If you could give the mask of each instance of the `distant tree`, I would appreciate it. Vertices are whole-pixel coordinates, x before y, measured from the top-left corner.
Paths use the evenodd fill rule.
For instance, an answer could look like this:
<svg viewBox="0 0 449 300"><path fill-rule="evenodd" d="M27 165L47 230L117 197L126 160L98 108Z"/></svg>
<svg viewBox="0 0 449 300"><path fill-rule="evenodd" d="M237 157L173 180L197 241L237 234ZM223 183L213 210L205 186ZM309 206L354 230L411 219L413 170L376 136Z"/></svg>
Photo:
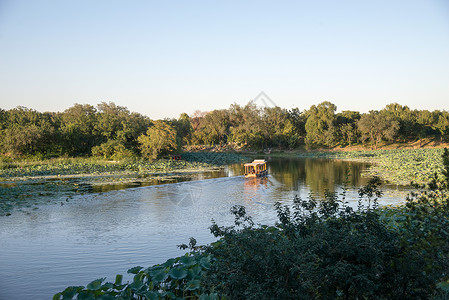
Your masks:
<svg viewBox="0 0 449 300"><path fill-rule="evenodd" d="M336 125L339 129L340 145L347 145L351 146L352 144L358 142L359 134L357 130L357 123L361 117L359 112L355 111L343 111L336 115Z"/></svg>
<svg viewBox="0 0 449 300"><path fill-rule="evenodd" d="M4 110L0 108L0 130L1 130L7 127L7 112Z"/></svg>
<svg viewBox="0 0 449 300"><path fill-rule="evenodd" d="M193 131L194 131L198 130L201 126L202 121L207 113L196 109L190 118L189 117L192 127Z"/></svg>
<svg viewBox="0 0 449 300"><path fill-rule="evenodd" d="M194 132L193 141L198 144L209 144L207 145L223 144L227 142L227 138L229 134L230 121L229 118L229 112L223 109L221 110L214 110L206 114L201 121L201 126Z"/></svg>
<svg viewBox="0 0 449 300"><path fill-rule="evenodd" d="M301 114L298 109L289 111L287 109L283 109L279 107L267 107L262 110L262 120L261 127L264 139L264 145L269 147L292 148L296 146L300 139L300 133L304 126L304 123L300 115Z"/></svg>
<svg viewBox="0 0 449 300"><path fill-rule="evenodd" d="M414 113L416 120L416 127L417 135L421 140L427 137L432 137L437 136L439 132L437 128L438 120L438 112L435 111L431 112L427 110L415 110Z"/></svg>
<svg viewBox="0 0 449 300"><path fill-rule="evenodd" d="M110 139L116 139L117 133L123 129L123 123L129 115L130 113L126 107L118 106L114 102L105 103L107 102L102 102L97 105L97 113L95 125L95 129L98 134L104 137L103 141L106 141Z"/></svg>
<svg viewBox="0 0 449 300"><path fill-rule="evenodd" d="M249 101L244 107L237 104L232 104L229 109L230 121L230 141L242 147L257 148L262 148L264 144L263 123L261 111L253 101Z"/></svg>
<svg viewBox="0 0 449 300"><path fill-rule="evenodd" d="M144 134L150 125L152 124L150 119L147 117L135 112L123 116L119 129L115 134L114 140L116 140L123 144L127 150L138 153L139 144L137 140L140 135Z"/></svg>
<svg viewBox="0 0 449 300"><path fill-rule="evenodd" d="M305 142L308 147L326 146L329 147L335 146L338 139L338 130L335 124L336 120L335 112L337 108L332 102L325 101L316 106L312 105L309 110L305 112L307 119L305 127L307 133Z"/></svg>
<svg viewBox="0 0 449 300"><path fill-rule="evenodd" d="M288 111L289 118L288 116L288 119L293 123L291 124L295 127L295 131L301 136L305 136L306 134L305 125L306 121L306 117L304 113L302 112L297 108L294 108Z"/></svg>
<svg viewBox="0 0 449 300"><path fill-rule="evenodd" d="M418 138L419 132L417 121L414 112L410 110L408 106L403 106L397 103L388 104L382 111L382 112L389 116L393 120L397 121L399 125L399 128L397 133L397 137L403 142L404 142Z"/></svg>
<svg viewBox="0 0 449 300"><path fill-rule="evenodd" d="M132 151L128 149L120 142L116 140L108 140L108 141L92 148L92 155L98 157L105 158L103 159L121 160L125 158L129 158L134 156L135 155Z"/></svg>
<svg viewBox="0 0 449 300"><path fill-rule="evenodd" d="M360 131L364 136L364 140L369 139L376 149L381 141L384 139L387 140L392 140L397 133L399 129L399 122L395 120L390 116L384 113L381 113L377 111L371 111L367 114L363 114L357 124Z"/></svg>
<svg viewBox="0 0 449 300"><path fill-rule="evenodd" d="M151 159L155 159L160 156L169 154L177 149L176 136L176 130L165 121L156 120L153 125L149 127L146 133L138 137L138 141L140 145L141 154L145 157Z"/></svg>
<svg viewBox="0 0 449 300"><path fill-rule="evenodd" d="M55 149L57 141L56 128L55 121L51 113L41 113L34 110L19 106L19 107L3 112L1 116L2 120L0 127L0 153L4 154L8 153L15 156L22 155L33 155L38 154L45 155Z"/></svg>
<svg viewBox="0 0 449 300"><path fill-rule="evenodd" d="M183 112L177 120L175 119L171 121L171 125L176 129L178 142L181 145L185 145L189 143L190 143L191 137L193 130L189 115Z"/></svg>
<svg viewBox="0 0 449 300"><path fill-rule="evenodd" d="M63 140L63 148L66 153L73 155L84 155L90 153L92 147L101 143L102 138L96 130L96 115L97 111L94 106L87 104L75 104L63 112L61 116L61 125L60 129Z"/></svg>
<svg viewBox="0 0 449 300"><path fill-rule="evenodd" d="M445 111L442 111L439 116L438 119L437 128L440 134L441 140L441 141L448 140L449 140L449 112Z"/></svg>

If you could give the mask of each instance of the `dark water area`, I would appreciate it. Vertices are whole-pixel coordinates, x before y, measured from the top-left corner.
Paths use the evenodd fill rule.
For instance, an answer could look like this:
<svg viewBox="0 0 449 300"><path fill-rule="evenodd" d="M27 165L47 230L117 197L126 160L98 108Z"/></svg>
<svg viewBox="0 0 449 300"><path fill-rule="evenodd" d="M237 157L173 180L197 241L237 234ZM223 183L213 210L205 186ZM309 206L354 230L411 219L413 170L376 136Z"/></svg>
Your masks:
<svg viewBox="0 0 449 300"><path fill-rule="evenodd" d="M326 191L341 193L345 185L348 190L346 197L352 206L356 206L358 197L357 190L369 180L361 175L368 165L360 163L323 159L268 158L269 177L244 179L242 165L233 165L219 171L205 172L147 183L134 182L115 186L91 186L86 188L84 193L69 199L63 198L56 203L39 202L38 209L16 210L9 216L0 216L0 299L51 299L52 295L71 285L85 285L98 278L106 277L110 281L114 281L116 273L125 275L128 269L135 266L148 267L184 253L175 246L187 242L190 237L195 237L200 245L215 241L208 229L213 218L219 225L230 225L234 221L228 210L235 204L244 205L257 223L272 224L276 221L276 214L273 208L275 202L290 204L296 195L306 199L310 195L320 199ZM402 203L407 188L399 186L382 186L385 196L379 201L382 205Z"/></svg>

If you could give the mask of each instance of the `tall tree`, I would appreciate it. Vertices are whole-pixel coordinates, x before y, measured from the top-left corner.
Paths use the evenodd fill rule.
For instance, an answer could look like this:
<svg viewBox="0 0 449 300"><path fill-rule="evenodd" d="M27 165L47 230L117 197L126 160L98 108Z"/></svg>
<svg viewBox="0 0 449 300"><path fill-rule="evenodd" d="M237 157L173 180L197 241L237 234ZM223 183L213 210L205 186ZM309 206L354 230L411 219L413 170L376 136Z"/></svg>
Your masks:
<svg viewBox="0 0 449 300"><path fill-rule="evenodd" d="M87 104L73 104L75 105L65 110L61 116L61 132L64 142L64 148L66 152L72 155L76 155L89 154L92 147L98 144L101 139L101 137L96 130L96 115L97 111L94 106Z"/></svg>
<svg viewBox="0 0 449 300"><path fill-rule="evenodd" d="M393 120L398 121L399 127L397 134L398 138L404 142L414 138L418 138L418 133L419 131L417 127L416 117L413 112L407 106L403 106L397 103L388 104L382 111L389 116Z"/></svg>
<svg viewBox="0 0 449 300"><path fill-rule="evenodd" d="M229 109L231 127L230 128L230 141L242 147L261 148L264 144L264 137L262 128L263 126L262 122L261 111L253 101L249 101L244 107L237 104L232 104Z"/></svg>
<svg viewBox="0 0 449 300"><path fill-rule="evenodd" d="M19 106L19 107L3 112L1 116L3 120L0 125L0 153L14 155L18 155L25 154L30 155L39 153L44 155L54 150L57 140L55 127L57 127L51 113L41 113L34 110Z"/></svg>
<svg viewBox="0 0 449 300"><path fill-rule="evenodd" d="M336 121L336 126L338 127L340 134L340 144L344 146L348 145L350 146L358 141L359 135L357 128L357 123L361 117L359 112L355 111L343 111L336 115L337 120Z"/></svg>
<svg viewBox="0 0 449 300"><path fill-rule="evenodd" d="M363 135L364 139L370 139L376 150L381 141L384 139L387 140L393 140L399 129L399 122L393 119L393 117L387 114L376 111L371 111L367 114L363 114L357 124L360 131Z"/></svg>
<svg viewBox="0 0 449 300"><path fill-rule="evenodd" d="M170 120L170 124L173 126L177 133L177 142L179 146L186 145L190 143L193 130L192 123L191 123L189 115L185 113L182 113L178 119L174 119Z"/></svg>
<svg viewBox="0 0 449 300"><path fill-rule="evenodd" d="M107 102L102 102L97 105L97 120L95 124L95 128L99 135L104 136L103 140L104 142L111 139L115 139L117 137L117 133L123 129L123 124L129 115L130 113L126 107L119 106L112 102L106 103Z"/></svg>
<svg viewBox="0 0 449 300"><path fill-rule="evenodd" d="M306 113L307 120L305 126L306 131L307 133L305 142L308 147L326 146L329 147L335 146L336 144L338 133L337 127L335 126L336 118L335 112L337 108L335 105L328 101L325 101L316 106L312 105Z"/></svg>
<svg viewBox="0 0 449 300"><path fill-rule="evenodd" d="M153 125L149 127L146 133L138 137L138 141L140 144L141 154L145 157L151 159L155 159L160 156L166 155L171 153L177 149L176 137L176 133L175 129L166 122L161 120L156 120Z"/></svg>
<svg viewBox="0 0 449 300"><path fill-rule="evenodd" d="M442 111L438 118L437 129L438 129L440 133L441 141L448 140L449 140L449 112L445 111Z"/></svg>

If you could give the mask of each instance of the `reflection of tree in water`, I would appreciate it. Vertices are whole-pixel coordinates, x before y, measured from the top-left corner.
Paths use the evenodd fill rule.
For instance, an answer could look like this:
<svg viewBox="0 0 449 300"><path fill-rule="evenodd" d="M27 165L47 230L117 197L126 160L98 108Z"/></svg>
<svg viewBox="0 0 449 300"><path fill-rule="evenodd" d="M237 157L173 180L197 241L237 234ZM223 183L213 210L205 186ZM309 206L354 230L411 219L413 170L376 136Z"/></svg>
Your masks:
<svg viewBox="0 0 449 300"><path fill-rule="evenodd" d="M335 192L341 186L345 184L348 187L358 187L366 184L367 179L361 177L362 171L366 169L368 165L363 163L343 161L342 160L328 159L305 158L303 159L273 159L270 163L270 173L279 181L287 187L295 190L299 189L302 185L307 185L312 193L324 196L325 191Z"/></svg>

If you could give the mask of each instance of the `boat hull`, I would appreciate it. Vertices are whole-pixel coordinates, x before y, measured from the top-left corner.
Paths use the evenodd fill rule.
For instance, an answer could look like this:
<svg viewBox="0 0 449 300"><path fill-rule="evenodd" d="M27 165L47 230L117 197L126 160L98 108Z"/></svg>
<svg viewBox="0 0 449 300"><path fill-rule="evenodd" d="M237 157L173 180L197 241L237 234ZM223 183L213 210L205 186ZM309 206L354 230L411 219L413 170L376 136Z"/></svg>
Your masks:
<svg viewBox="0 0 449 300"><path fill-rule="evenodd" d="M245 178L254 178L266 176L268 175L268 171L266 170L258 173L255 173L245 174Z"/></svg>

